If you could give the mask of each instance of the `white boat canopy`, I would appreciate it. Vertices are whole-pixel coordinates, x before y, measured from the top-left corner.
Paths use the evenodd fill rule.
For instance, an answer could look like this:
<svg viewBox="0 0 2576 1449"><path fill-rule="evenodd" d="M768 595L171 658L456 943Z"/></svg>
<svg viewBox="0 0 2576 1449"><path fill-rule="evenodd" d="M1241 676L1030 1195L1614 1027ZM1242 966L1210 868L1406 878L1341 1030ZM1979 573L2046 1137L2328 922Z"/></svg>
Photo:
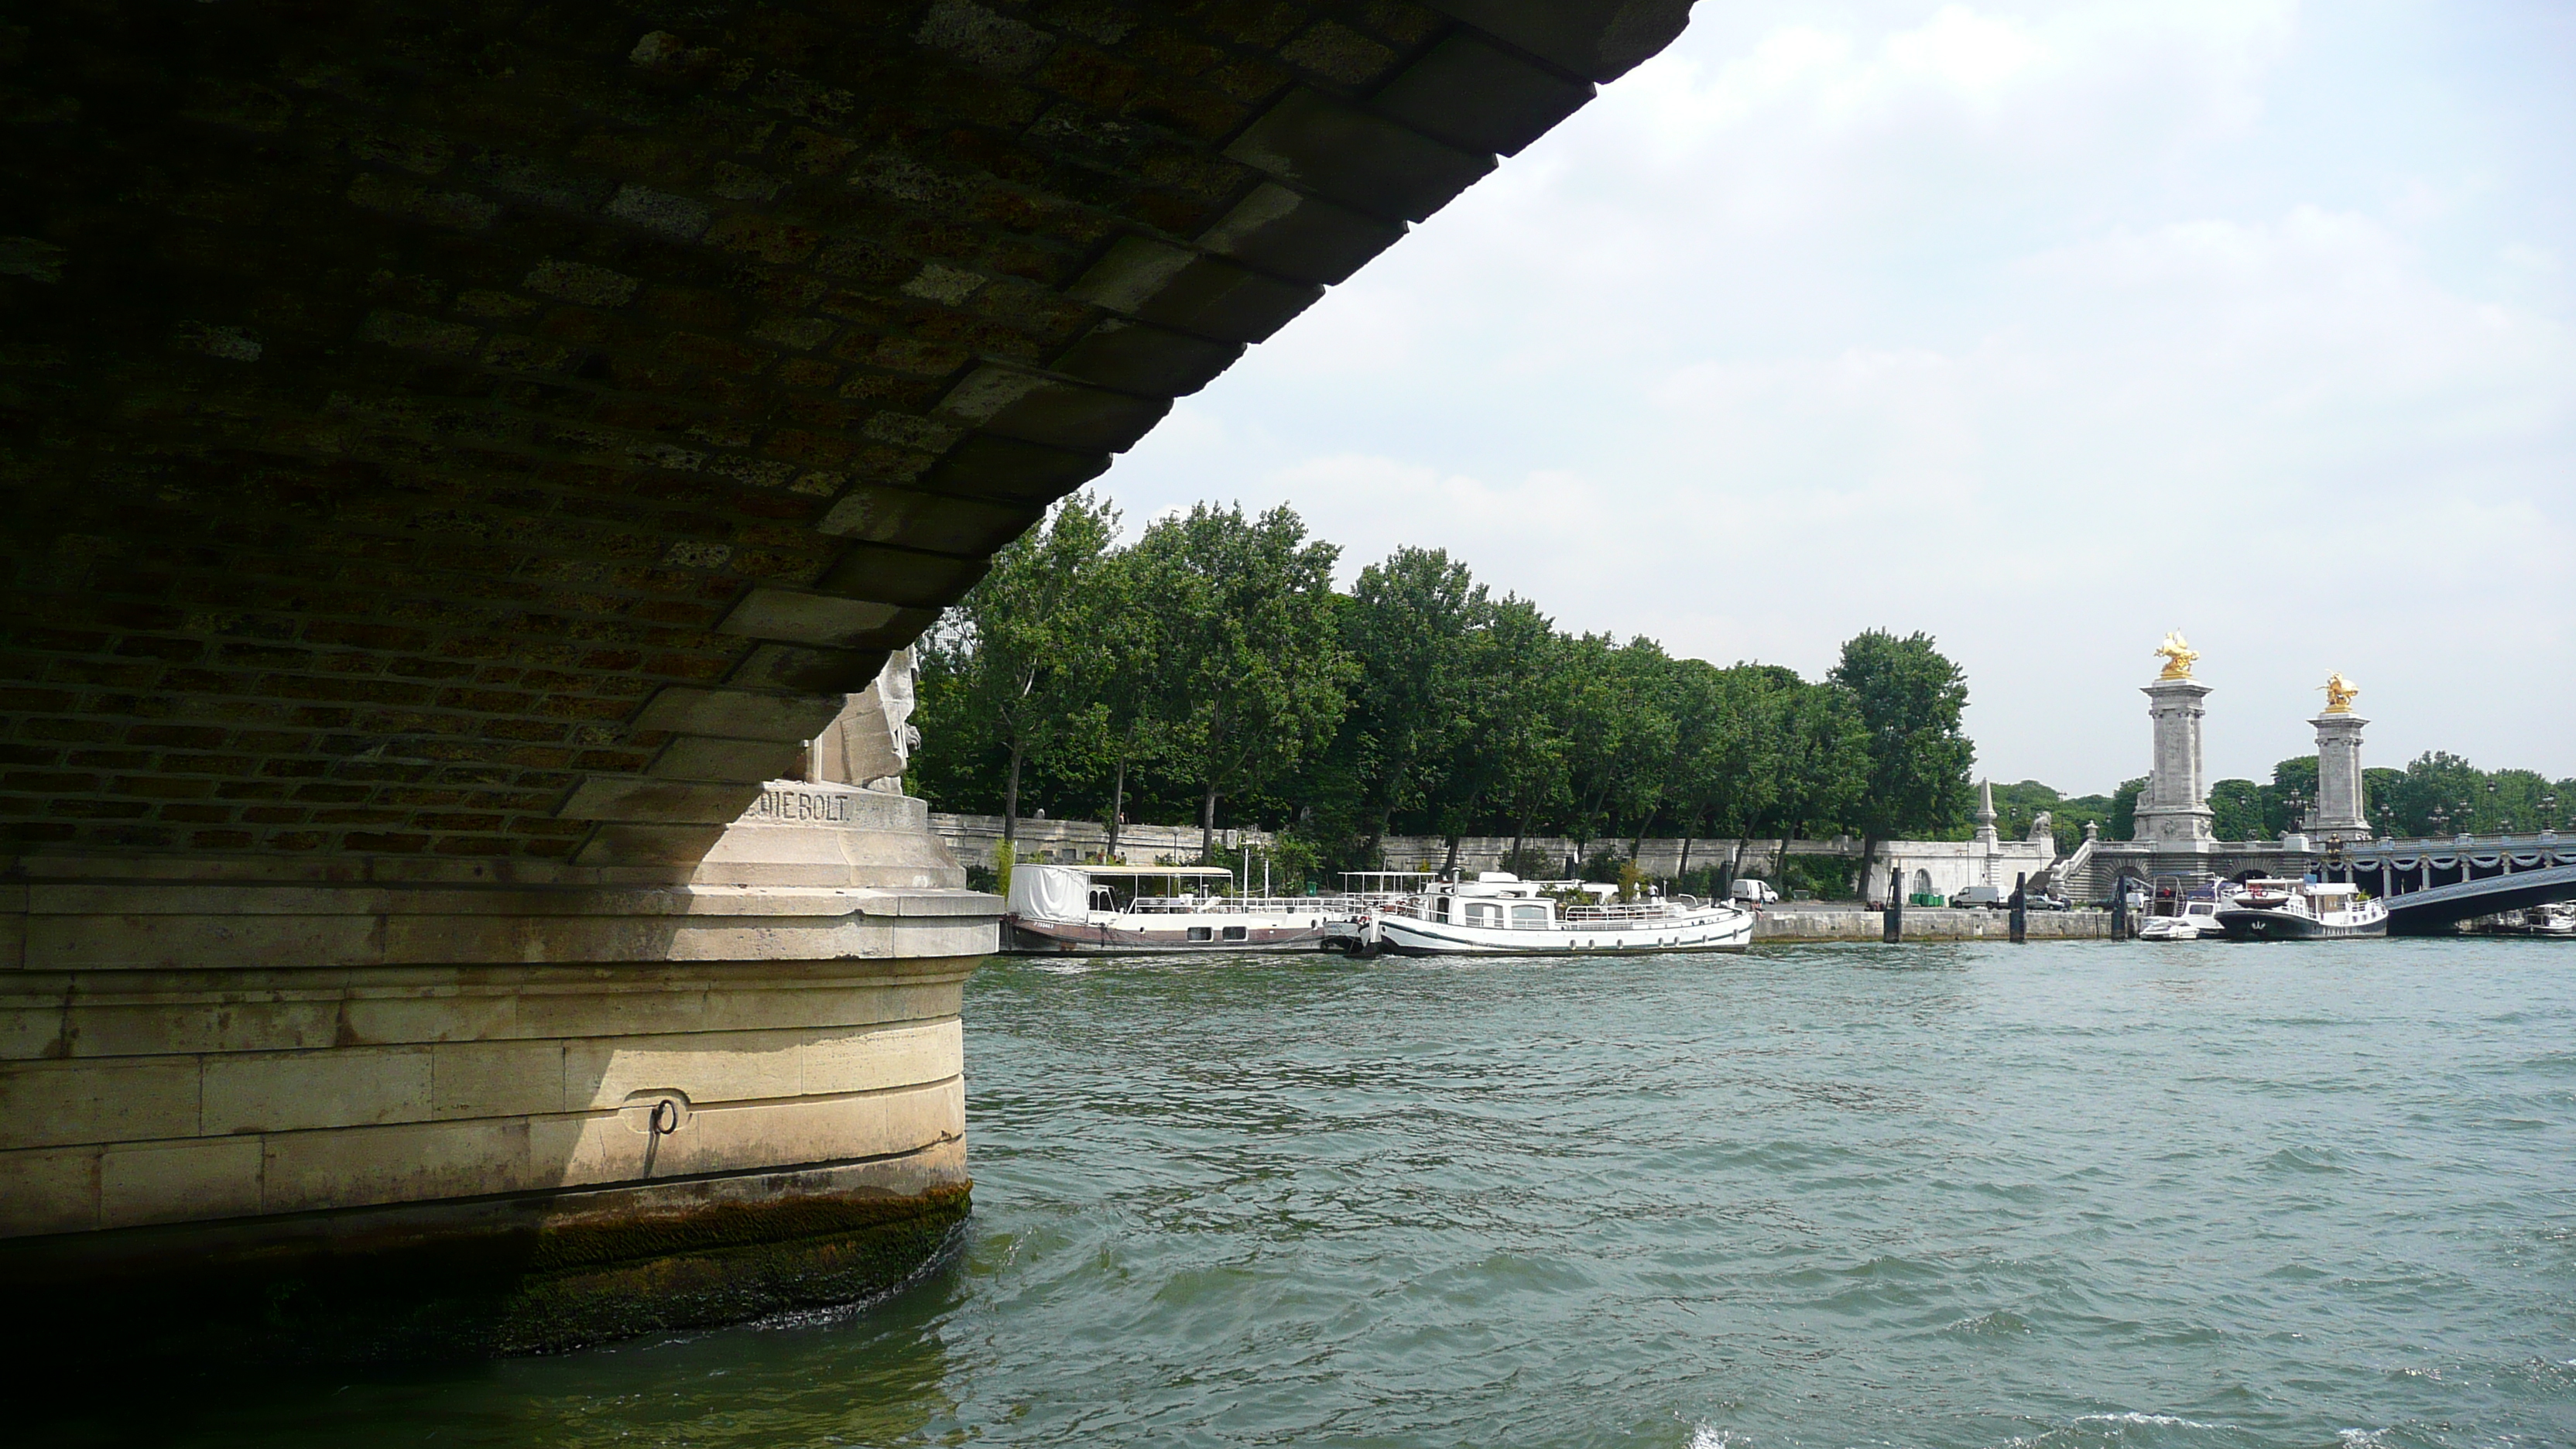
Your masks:
<svg viewBox="0 0 2576 1449"><path fill-rule="evenodd" d="M1092 909L1091 888L1096 880L1171 880L1177 886L1183 881L1208 882L1232 880L1233 872L1221 866L1144 866L1120 864L1048 864L1031 862L1013 866L1005 911L1029 920L1082 921Z"/></svg>
<svg viewBox="0 0 2576 1449"><path fill-rule="evenodd" d="M1060 865L1048 868L1077 871L1094 877L1115 878L1153 877L1160 878L1233 878L1234 870L1221 866L1197 865L1143 865L1103 863Z"/></svg>

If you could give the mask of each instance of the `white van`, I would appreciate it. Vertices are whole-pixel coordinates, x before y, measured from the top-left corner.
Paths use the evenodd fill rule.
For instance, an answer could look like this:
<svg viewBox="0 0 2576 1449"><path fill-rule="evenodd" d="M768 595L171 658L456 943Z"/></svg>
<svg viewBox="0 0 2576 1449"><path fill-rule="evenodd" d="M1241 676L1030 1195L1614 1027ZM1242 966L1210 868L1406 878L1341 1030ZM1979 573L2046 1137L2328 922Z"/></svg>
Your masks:
<svg viewBox="0 0 2576 1449"><path fill-rule="evenodd" d="M1773 887L1766 881L1756 878L1737 879L1732 883L1730 897L1735 902L1758 906L1778 903L1781 898Z"/></svg>

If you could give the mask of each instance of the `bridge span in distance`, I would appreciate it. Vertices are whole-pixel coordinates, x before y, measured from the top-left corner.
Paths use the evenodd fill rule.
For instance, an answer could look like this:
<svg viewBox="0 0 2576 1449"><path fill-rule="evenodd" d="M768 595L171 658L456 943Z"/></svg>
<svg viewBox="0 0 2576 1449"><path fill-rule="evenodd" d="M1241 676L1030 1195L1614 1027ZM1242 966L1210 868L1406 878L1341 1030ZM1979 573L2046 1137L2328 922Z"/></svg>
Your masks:
<svg viewBox="0 0 2576 1449"><path fill-rule="evenodd" d="M2326 874L2351 880L2385 897L2390 910L2390 931L2397 935L2435 935L2447 933L2466 920L2576 898L2576 842L2545 832L2533 839L2463 837L2452 840L2378 841L2349 849L2340 865L2330 863Z"/></svg>

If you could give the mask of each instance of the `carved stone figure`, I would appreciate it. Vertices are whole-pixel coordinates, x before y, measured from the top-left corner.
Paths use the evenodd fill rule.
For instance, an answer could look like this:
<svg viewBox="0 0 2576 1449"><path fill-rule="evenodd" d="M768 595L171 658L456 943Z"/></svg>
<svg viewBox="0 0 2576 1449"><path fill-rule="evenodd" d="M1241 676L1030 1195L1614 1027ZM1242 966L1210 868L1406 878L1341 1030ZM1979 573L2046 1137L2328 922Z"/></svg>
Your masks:
<svg viewBox="0 0 2576 1449"><path fill-rule="evenodd" d="M842 712L809 744L808 781L849 784L892 794L901 794L901 780L920 735L908 722L916 704L914 655L909 649L895 651L876 680L865 690L849 696Z"/></svg>
<svg viewBox="0 0 2576 1449"><path fill-rule="evenodd" d="M2187 679L2191 677L2191 667L2200 655L2199 651L2192 649L2178 630L2168 632L2163 641L2153 652L2167 660L2159 679Z"/></svg>
<svg viewBox="0 0 2576 1449"><path fill-rule="evenodd" d="M2053 841L2053 812L2042 810L2035 815L2026 837L2029 841Z"/></svg>

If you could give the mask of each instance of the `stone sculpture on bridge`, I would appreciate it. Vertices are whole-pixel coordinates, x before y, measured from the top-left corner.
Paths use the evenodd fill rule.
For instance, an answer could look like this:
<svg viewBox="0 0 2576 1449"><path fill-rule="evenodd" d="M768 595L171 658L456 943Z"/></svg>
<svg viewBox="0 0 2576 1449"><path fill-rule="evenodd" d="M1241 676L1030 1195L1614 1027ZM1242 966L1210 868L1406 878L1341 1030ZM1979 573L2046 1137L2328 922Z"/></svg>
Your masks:
<svg viewBox="0 0 2576 1449"><path fill-rule="evenodd" d="M908 722L915 708L917 664L912 649L895 650L875 681L864 691L847 696L843 710L808 745L807 782L847 784L898 795L911 751L920 743L920 732Z"/></svg>
<svg viewBox="0 0 2576 1449"><path fill-rule="evenodd" d="M2321 688L2328 696L2328 703L2324 712L2328 714L2345 714L2350 712L2352 703L2360 691L2358 686L2337 671L2330 674L2329 678Z"/></svg>
<svg viewBox="0 0 2576 1449"><path fill-rule="evenodd" d="M2164 658L2167 662L2158 678L2165 680L2190 679L2193 665L2200 656L2199 652L2189 646L2179 630L2169 632L2153 653Z"/></svg>

